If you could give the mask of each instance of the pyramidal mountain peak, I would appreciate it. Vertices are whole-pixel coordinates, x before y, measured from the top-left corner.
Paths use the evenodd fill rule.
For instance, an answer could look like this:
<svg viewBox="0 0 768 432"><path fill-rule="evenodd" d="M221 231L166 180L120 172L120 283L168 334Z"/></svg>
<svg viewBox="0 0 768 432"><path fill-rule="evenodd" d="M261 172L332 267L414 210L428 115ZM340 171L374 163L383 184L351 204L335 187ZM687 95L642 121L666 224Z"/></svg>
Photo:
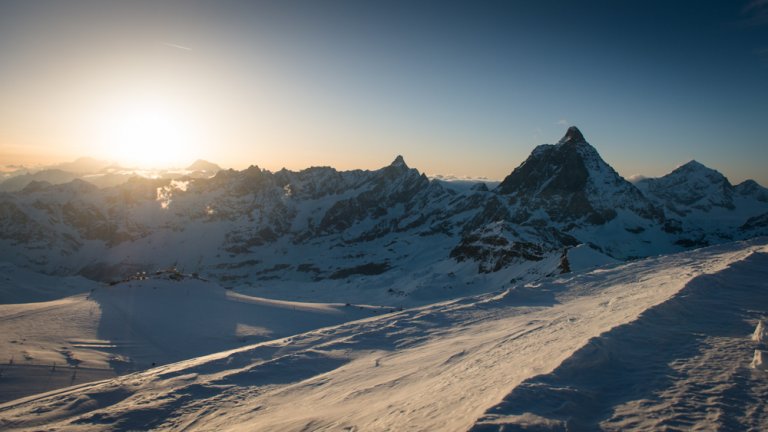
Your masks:
<svg viewBox="0 0 768 432"><path fill-rule="evenodd" d="M586 140L577 127L571 125L563 137L556 145L548 144L539 145L534 149L526 160L504 179L497 189L501 194L514 194L518 192L523 192L527 194L549 190L553 194L555 189L560 190L575 191L582 190L593 171L613 171L600 157L596 150ZM570 144L581 144L576 146Z"/></svg>
<svg viewBox="0 0 768 432"><path fill-rule="evenodd" d="M401 155L397 155L396 157L390 165L391 167L408 168L408 166L404 160L403 156Z"/></svg>
<svg viewBox="0 0 768 432"><path fill-rule="evenodd" d="M575 126L570 126L567 131L563 138L557 144L578 143L587 143L583 135L579 129Z"/></svg>
<svg viewBox="0 0 768 432"><path fill-rule="evenodd" d="M688 162L679 166L678 168L683 168L691 170L696 169L708 168L703 164L699 162L694 159L693 159Z"/></svg>
<svg viewBox="0 0 768 432"><path fill-rule="evenodd" d="M499 194L507 195L519 200L524 207L544 209L553 220L564 222L578 220L584 218L598 225L614 218L616 214L616 209L628 209L644 218L656 218L658 212L653 211L651 203L643 197L640 191L624 179L600 157L599 153L586 140L578 128L572 125L557 145L539 145L524 162L502 181L496 190Z"/></svg>

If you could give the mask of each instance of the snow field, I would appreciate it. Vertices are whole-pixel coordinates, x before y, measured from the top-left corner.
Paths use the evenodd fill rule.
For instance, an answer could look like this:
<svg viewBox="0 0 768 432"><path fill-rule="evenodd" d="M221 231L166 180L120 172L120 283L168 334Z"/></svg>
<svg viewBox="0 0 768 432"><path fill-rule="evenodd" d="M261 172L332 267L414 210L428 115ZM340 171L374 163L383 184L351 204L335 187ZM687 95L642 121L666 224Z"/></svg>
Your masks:
<svg viewBox="0 0 768 432"><path fill-rule="evenodd" d="M689 415L672 416L669 425L703 424L693 415L709 402L706 395L685 411L679 404L697 391L696 381L679 376L701 377L703 383L738 381L749 370L744 352L757 318L768 312L764 292L768 249L764 240L727 245L608 267L479 296L455 300L356 321L160 367L110 380L23 399L0 406L0 427L7 429L39 428L73 430L113 429L286 430L480 430L518 429L526 421L546 430L569 425L590 425L608 429L654 427L636 416L659 399L646 397L658 393L667 405L654 408L660 413L680 411ZM535 385L559 395L567 412L554 414L528 397L520 399L520 392ZM740 425L766 425L763 400L742 396L754 413L728 417ZM580 375L597 391L611 381L600 376L626 376L607 396L585 405ZM648 376L663 378L670 367L678 373L668 384L642 390ZM706 421L717 421L718 412L704 410ZM741 390L761 392L760 386L741 385ZM569 399L571 383L577 399ZM615 366L614 359L630 359ZM752 313L742 310L751 303Z"/></svg>

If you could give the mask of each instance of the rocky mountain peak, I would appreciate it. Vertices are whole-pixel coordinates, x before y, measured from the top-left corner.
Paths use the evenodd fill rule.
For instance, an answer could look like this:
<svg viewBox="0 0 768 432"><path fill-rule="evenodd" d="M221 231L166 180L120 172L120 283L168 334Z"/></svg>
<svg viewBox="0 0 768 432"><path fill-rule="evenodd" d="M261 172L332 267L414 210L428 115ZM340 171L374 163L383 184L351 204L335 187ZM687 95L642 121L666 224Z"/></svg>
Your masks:
<svg viewBox="0 0 768 432"><path fill-rule="evenodd" d="M557 144L576 143L587 143L583 135L579 129L575 126L570 126L567 131L563 138Z"/></svg>
<svg viewBox="0 0 768 432"><path fill-rule="evenodd" d="M508 176L502 181L497 190L503 194L523 193L527 195L534 195L547 190L549 195L563 192L574 192L583 189L590 175L589 169L592 164L585 160L585 154L590 153L589 159L599 159L599 155L586 141L578 128L572 126L567 131L564 137L555 145L541 145L535 148L528 158ZM569 144L582 144L577 146Z"/></svg>
<svg viewBox="0 0 768 432"><path fill-rule="evenodd" d="M397 155L397 156L394 160L390 165L392 167L403 168L408 169L408 167L404 160L403 156L401 155Z"/></svg>
<svg viewBox="0 0 768 432"><path fill-rule="evenodd" d="M591 223L600 224L615 217L616 209L629 209L645 218L653 218L658 216L650 204L636 188L625 180L602 159L596 150L584 139L578 128L571 126L557 145L539 145L524 162L502 181L496 191L501 194L508 195L520 201L525 207L544 209L554 221L572 221L584 218Z"/></svg>

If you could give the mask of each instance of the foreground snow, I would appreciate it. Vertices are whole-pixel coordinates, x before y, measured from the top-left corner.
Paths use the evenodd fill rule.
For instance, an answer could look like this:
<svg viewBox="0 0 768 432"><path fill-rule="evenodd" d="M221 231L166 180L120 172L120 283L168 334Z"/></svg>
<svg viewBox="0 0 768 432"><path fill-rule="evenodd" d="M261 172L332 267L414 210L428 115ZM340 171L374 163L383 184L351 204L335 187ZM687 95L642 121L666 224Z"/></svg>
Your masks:
<svg viewBox="0 0 768 432"><path fill-rule="evenodd" d="M0 304L0 381L0 402L32 394L134 371L282 337L388 312L391 308L339 304L290 302L257 298L226 290L217 284L192 278L177 280L181 275L169 273L107 286L92 282L80 286L90 288L85 293L49 301L13 304ZM62 283L54 277L30 274L18 270L9 276L17 290L16 299L45 298L58 292L63 295L71 293L67 278ZM43 281L49 284L49 290L32 290Z"/></svg>
<svg viewBox="0 0 768 432"><path fill-rule="evenodd" d="M520 286L493 294L462 299L353 322L165 366L109 380L23 399L0 406L0 429L146 429L261 430L517 430L531 426L546 429L578 428L651 429L664 426L742 429L767 427L765 371L750 368L754 350L763 346L752 338L759 319L768 313L768 241L763 239L608 267L538 285Z"/></svg>

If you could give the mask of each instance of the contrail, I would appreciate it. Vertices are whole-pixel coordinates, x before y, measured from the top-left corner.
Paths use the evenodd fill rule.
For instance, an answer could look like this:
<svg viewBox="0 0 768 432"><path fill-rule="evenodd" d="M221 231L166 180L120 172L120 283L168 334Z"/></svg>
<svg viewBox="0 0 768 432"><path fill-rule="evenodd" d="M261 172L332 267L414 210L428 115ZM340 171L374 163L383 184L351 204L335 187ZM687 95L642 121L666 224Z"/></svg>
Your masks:
<svg viewBox="0 0 768 432"><path fill-rule="evenodd" d="M179 49L187 51L192 51L192 48L190 47L180 45L171 43L164 42L163 45L170 47Z"/></svg>

